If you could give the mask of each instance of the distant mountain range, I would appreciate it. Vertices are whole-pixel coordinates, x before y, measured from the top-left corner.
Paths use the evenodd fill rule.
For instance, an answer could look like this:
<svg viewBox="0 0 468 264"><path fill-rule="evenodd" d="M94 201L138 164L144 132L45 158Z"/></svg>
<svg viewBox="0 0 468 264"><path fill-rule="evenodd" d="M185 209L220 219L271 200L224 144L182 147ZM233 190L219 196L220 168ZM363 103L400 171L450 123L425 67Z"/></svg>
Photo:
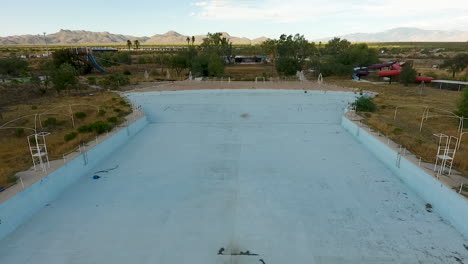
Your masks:
<svg viewBox="0 0 468 264"><path fill-rule="evenodd" d="M47 35L46 36L47 42L50 44L120 44L125 43L129 40L139 40L141 44L187 44L186 40L188 36L183 35L174 31L170 31L164 34L158 34L151 37L137 37L128 35L114 34L107 32L93 32L81 30L60 30L59 32ZM17 36L0 37L0 45L41 45L45 43L43 35L21 35ZM222 32L223 36L229 39L234 44L258 44L266 40L266 37L262 37L254 39L250 39L241 37L230 36L227 32ZM195 35L195 43L201 43L203 39L207 35Z"/></svg>
<svg viewBox="0 0 468 264"><path fill-rule="evenodd" d="M357 33L338 36L352 42L463 42L468 41L468 31L457 31L435 30L425 30L417 28L401 27L375 33ZM316 42L320 41L324 42L333 38L332 36L327 38L319 39L315 40Z"/></svg>
<svg viewBox="0 0 468 264"><path fill-rule="evenodd" d="M95 32L80 30L60 30L59 32L47 35L46 36L48 44L70 44L74 45L87 44L122 44L129 40L138 40L143 44L185 44L187 36L174 31L170 31L164 34L158 34L151 37L137 37L128 35L114 34L107 32ZM338 37L347 39L352 42L463 42L468 41L468 32L464 31L426 30L415 28L396 28L390 30L374 33L357 33L339 36ZM0 37L0 45L40 45L44 44L44 38L40 35L20 35L16 36ZM252 39L232 36L223 31L223 36L229 39L234 44L260 44L269 38L263 37ZM195 43L201 43L203 39L207 35L195 35ZM325 42L333 38L332 37L313 40L316 42L320 41Z"/></svg>

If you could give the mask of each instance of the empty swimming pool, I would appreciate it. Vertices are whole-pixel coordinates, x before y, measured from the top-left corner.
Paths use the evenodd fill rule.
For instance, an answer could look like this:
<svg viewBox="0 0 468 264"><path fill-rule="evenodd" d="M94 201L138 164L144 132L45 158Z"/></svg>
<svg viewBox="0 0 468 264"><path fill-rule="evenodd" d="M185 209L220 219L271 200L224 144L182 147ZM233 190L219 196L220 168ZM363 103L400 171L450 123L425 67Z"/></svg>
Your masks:
<svg viewBox="0 0 468 264"><path fill-rule="evenodd" d="M157 263L166 264L277 263L461 263L468 258L468 240L436 213L426 211L425 203L347 132L340 125L343 110L355 97L353 93L250 90L211 90L205 91L133 93L128 96L142 106L151 123L55 200L46 205L29 220L0 242L0 264L16 263ZM102 178L92 179L97 174Z"/></svg>

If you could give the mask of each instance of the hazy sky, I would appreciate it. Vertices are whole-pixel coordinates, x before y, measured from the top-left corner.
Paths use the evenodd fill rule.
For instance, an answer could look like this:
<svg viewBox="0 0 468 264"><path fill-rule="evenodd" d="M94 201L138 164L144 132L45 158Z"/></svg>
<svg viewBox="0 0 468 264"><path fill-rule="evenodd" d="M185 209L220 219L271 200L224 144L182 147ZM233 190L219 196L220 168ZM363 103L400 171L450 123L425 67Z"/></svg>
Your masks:
<svg viewBox="0 0 468 264"><path fill-rule="evenodd" d="M7 1L1 0L0 13L0 36L25 34L54 33L61 29L81 29L93 31L103 31L140 36L149 36L171 30L187 35L203 34L210 32L226 31L235 36L256 37L262 36L277 37L282 33L300 33L311 39L357 32L375 32L397 27L417 27L427 29L445 29L468 30L468 0L446 0L442 1L426 0L299 0L201 0L195 1L185 0L175 1L145 0L131 1L115 0L111 1L87 0L72 1L58 0L37 0Z"/></svg>

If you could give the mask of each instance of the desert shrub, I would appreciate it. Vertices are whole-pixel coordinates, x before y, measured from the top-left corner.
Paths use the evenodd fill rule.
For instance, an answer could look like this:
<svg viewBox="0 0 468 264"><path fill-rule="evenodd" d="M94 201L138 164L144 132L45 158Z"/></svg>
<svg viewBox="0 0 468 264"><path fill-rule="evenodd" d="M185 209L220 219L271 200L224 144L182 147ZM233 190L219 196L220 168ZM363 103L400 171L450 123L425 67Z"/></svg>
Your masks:
<svg viewBox="0 0 468 264"><path fill-rule="evenodd" d="M130 80L129 77L121 73L113 73L102 80L100 81L100 85L110 88L115 89L120 88L118 87L126 85L130 84Z"/></svg>
<svg viewBox="0 0 468 264"><path fill-rule="evenodd" d="M409 83L413 83L416 81L417 73L416 71L411 65L405 64L402 69L402 71L400 75L400 80L406 87Z"/></svg>
<svg viewBox="0 0 468 264"><path fill-rule="evenodd" d="M463 95L461 99L458 104L458 115L468 118L468 88L465 88L463 92ZM464 127L467 128L468 128L468 121L467 119L464 123Z"/></svg>
<svg viewBox="0 0 468 264"><path fill-rule="evenodd" d="M351 75L353 70L353 67L348 65L344 65L339 63L331 62L327 62L325 63L321 63L320 66L320 71L325 77L328 76L334 76L332 75L340 76Z"/></svg>
<svg viewBox="0 0 468 264"><path fill-rule="evenodd" d="M122 111L122 109L118 108L114 108L114 110L113 108L114 112L118 113Z"/></svg>
<svg viewBox="0 0 468 264"><path fill-rule="evenodd" d="M23 128L19 128L15 130L15 135L18 137L20 137L24 135L24 130Z"/></svg>
<svg viewBox="0 0 468 264"><path fill-rule="evenodd" d="M439 78L438 77L438 75L434 72L431 71L426 73L423 75L434 78L435 79Z"/></svg>
<svg viewBox="0 0 468 264"><path fill-rule="evenodd" d="M377 108L375 103L374 103L372 98L367 96L362 96L358 98L352 105L356 107L356 111L361 112L375 112Z"/></svg>
<svg viewBox="0 0 468 264"><path fill-rule="evenodd" d="M36 106L32 106L31 109L33 110L37 110L39 108Z"/></svg>
<svg viewBox="0 0 468 264"><path fill-rule="evenodd" d="M51 117L47 119L43 122L44 127L45 126L53 126L57 124L57 119L52 117Z"/></svg>
<svg viewBox="0 0 468 264"><path fill-rule="evenodd" d="M74 114L76 118L81 119L83 119L88 115L84 112L77 112Z"/></svg>
<svg viewBox="0 0 468 264"><path fill-rule="evenodd" d="M97 78L95 77L91 77L93 76L87 78L87 80L88 84L91 85L96 85L97 83Z"/></svg>
<svg viewBox="0 0 468 264"><path fill-rule="evenodd" d="M54 70L51 75L52 79L52 83L53 83L55 88L59 93L59 91L71 88L75 88L78 84L78 80L77 75L75 69L72 65L64 63L66 64L63 64Z"/></svg>
<svg viewBox="0 0 468 264"><path fill-rule="evenodd" d="M64 124L66 122L64 121L59 121L55 118L53 117L51 117L47 119L43 122L43 126L49 127L56 126L60 126Z"/></svg>
<svg viewBox="0 0 468 264"><path fill-rule="evenodd" d="M127 69L122 73L125 75L130 75L133 73L129 72L131 71Z"/></svg>
<svg viewBox="0 0 468 264"><path fill-rule="evenodd" d="M0 58L0 75L5 75L14 77L18 77L25 74L28 68L28 62L25 60L12 56L11 57L5 58Z"/></svg>
<svg viewBox="0 0 468 264"><path fill-rule="evenodd" d="M82 125L84 126L81 126L76 130L80 133L88 133L92 132L92 127L91 129L90 125Z"/></svg>
<svg viewBox="0 0 468 264"><path fill-rule="evenodd" d="M101 110L98 111L98 115L100 116L104 116L106 113L106 111L101 109Z"/></svg>
<svg viewBox="0 0 468 264"><path fill-rule="evenodd" d="M120 111L118 114L119 117L123 117L128 115L129 113L130 115L130 112L124 111Z"/></svg>
<svg viewBox="0 0 468 264"><path fill-rule="evenodd" d="M129 104L124 100L120 100L119 103L121 105L127 106Z"/></svg>
<svg viewBox="0 0 468 264"><path fill-rule="evenodd" d="M64 140L68 142L69 141L73 140L78 134L76 132L72 132L70 133L69 133L64 136Z"/></svg>
<svg viewBox="0 0 468 264"><path fill-rule="evenodd" d="M77 131L81 133L85 133L96 132L97 134L101 134L105 132L110 131L113 127L113 126L103 121L96 121L96 122L86 125L84 125L78 128Z"/></svg>
<svg viewBox="0 0 468 264"><path fill-rule="evenodd" d="M402 129L397 127L398 128L394 128L393 133L396 134L401 134L402 133Z"/></svg>
<svg viewBox="0 0 468 264"><path fill-rule="evenodd" d="M118 122L118 118L114 116L115 117L109 117L107 120L108 122L113 123L117 123Z"/></svg>
<svg viewBox="0 0 468 264"><path fill-rule="evenodd" d="M92 131L96 132L97 134L101 134L111 130L112 128L113 127L109 124L105 122L101 121L94 122L96 123L91 124L91 127Z"/></svg>
<svg viewBox="0 0 468 264"><path fill-rule="evenodd" d="M10 184L15 184L18 180L18 176L17 178L16 174L10 174L12 175L8 175L7 178L7 182Z"/></svg>

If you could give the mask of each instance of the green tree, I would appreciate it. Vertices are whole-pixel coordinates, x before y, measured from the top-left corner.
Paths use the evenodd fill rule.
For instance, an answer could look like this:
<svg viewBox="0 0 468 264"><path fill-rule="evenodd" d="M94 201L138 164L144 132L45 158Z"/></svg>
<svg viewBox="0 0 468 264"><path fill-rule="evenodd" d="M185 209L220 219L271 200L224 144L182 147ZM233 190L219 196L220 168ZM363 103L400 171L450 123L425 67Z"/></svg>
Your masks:
<svg viewBox="0 0 468 264"><path fill-rule="evenodd" d="M296 74L298 72L297 71L301 70L301 66L297 59L289 57L280 57L276 62L276 68L278 72L282 73L287 76L291 76Z"/></svg>
<svg viewBox="0 0 468 264"><path fill-rule="evenodd" d="M402 68L402 71L400 75L400 81L406 86L408 86L409 83L413 83L416 81L417 73L415 69L410 65L409 64L405 64Z"/></svg>
<svg viewBox="0 0 468 264"><path fill-rule="evenodd" d="M59 67L52 72L52 82L54 86L58 93L59 92L66 89L67 90L74 87L78 82L74 67L70 64L64 63Z"/></svg>
<svg viewBox="0 0 468 264"><path fill-rule="evenodd" d="M308 42L303 35L295 34L297 35L286 35L282 34L278 40L268 41L265 42L263 48L269 52L271 56L278 57L275 63L277 71L283 74L288 75L294 75L297 71L302 69L306 60L317 55L318 53L314 43Z"/></svg>
<svg viewBox="0 0 468 264"><path fill-rule="evenodd" d="M28 62L25 60L15 57L8 57L6 58L0 58L0 75L2 75L14 77L18 77L22 75L27 74L26 73L28 69Z"/></svg>
<svg viewBox="0 0 468 264"><path fill-rule="evenodd" d="M171 68L175 70L177 74L177 76L180 76L181 72L185 69L188 68L188 60L187 53L183 52L185 53L180 52L171 57Z"/></svg>
<svg viewBox="0 0 468 264"><path fill-rule="evenodd" d="M127 46L128 50L130 50L132 46L132 41L131 40L127 40Z"/></svg>
<svg viewBox="0 0 468 264"><path fill-rule="evenodd" d="M378 55L376 49L370 49L367 44L361 43L363 44L354 44L347 47L346 49L340 50L340 53L335 56L335 62L355 67L356 66L364 66L373 64L378 63Z"/></svg>
<svg viewBox="0 0 468 264"><path fill-rule="evenodd" d="M129 52L119 52L117 53L105 53L99 54L96 58L97 62L104 67L115 66L115 65L124 64L128 64L128 65L132 64L132 60L131 56Z"/></svg>
<svg viewBox="0 0 468 264"><path fill-rule="evenodd" d="M202 54L195 57L194 58L191 66L192 72L199 76L206 76L204 77L213 76L221 76L224 72L224 62L221 57L215 54Z"/></svg>
<svg viewBox="0 0 468 264"><path fill-rule="evenodd" d="M92 71L92 66L81 59L79 55L71 49L60 49L55 51L52 54L52 60L55 67L56 68L58 68L65 64L71 65L75 70L77 73L86 74Z"/></svg>
<svg viewBox="0 0 468 264"><path fill-rule="evenodd" d="M139 49L140 45L140 44L139 40L135 40L134 43L135 48L138 49Z"/></svg>
<svg viewBox="0 0 468 264"><path fill-rule="evenodd" d="M232 43L225 37L223 37L222 33L208 33L206 38L204 38L202 43L200 46L202 53L209 54L215 54L219 56L223 56L228 57L232 56L233 52Z"/></svg>
<svg viewBox="0 0 468 264"><path fill-rule="evenodd" d="M331 40L325 45L325 54L332 55L337 55L348 49L351 45L351 43L345 39L341 39L337 37L336 37Z"/></svg>
<svg viewBox="0 0 468 264"><path fill-rule="evenodd" d="M208 66L209 62L209 59L207 55L198 55L194 57L191 62L191 69L194 74L198 76L209 76Z"/></svg>
<svg viewBox="0 0 468 264"><path fill-rule="evenodd" d="M190 39L191 41L190 37L186 36L188 37L186 37L187 45L190 45Z"/></svg>
<svg viewBox="0 0 468 264"><path fill-rule="evenodd" d="M270 61L272 61L274 65L275 64L277 56L278 56L277 45L277 40L271 39L269 39L261 43L261 49L263 54L267 54L270 58Z"/></svg>
<svg viewBox="0 0 468 264"><path fill-rule="evenodd" d="M195 36L192 36L191 40L192 44L193 47L195 40Z"/></svg>
<svg viewBox="0 0 468 264"><path fill-rule="evenodd" d="M452 72L452 78L455 78L456 73L463 71L464 69L468 67L468 53L460 53L455 56L451 58L445 60L443 64L442 63L441 68L447 69L451 74Z"/></svg>
<svg viewBox="0 0 468 264"><path fill-rule="evenodd" d="M304 36L299 34L294 35L287 35L282 34L279 39L276 43L277 47L276 47L278 55L281 57L289 57L294 58L300 62L306 58L316 53L315 44L307 41Z"/></svg>
<svg viewBox="0 0 468 264"><path fill-rule="evenodd" d="M222 59L218 56L214 54L211 54L208 61L208 72L210 76L221 76L224 72L224 63Z"/></svg>
<svg viewBox="0 0 468 264"><path fill-rule="evenodd" d="M319 63L320 72L326 76L335 75L343 76L346 75L351 75L354 67L359 66L364 66L374 64L378 62L378 55L376 50L368 47L367 44L351 44L346 40L342 40L338 38L335 38L328 43L325 49L325 51L328 55L325 61Z"/></svg>
<svg viewBox="0 0 468 264"><path fill-rule="evenodd" d="M156 63L164 74L165 70L165 69L171 66L171 59L170 55L166 54L159 54L154 57L155 64Z"/></svg>

